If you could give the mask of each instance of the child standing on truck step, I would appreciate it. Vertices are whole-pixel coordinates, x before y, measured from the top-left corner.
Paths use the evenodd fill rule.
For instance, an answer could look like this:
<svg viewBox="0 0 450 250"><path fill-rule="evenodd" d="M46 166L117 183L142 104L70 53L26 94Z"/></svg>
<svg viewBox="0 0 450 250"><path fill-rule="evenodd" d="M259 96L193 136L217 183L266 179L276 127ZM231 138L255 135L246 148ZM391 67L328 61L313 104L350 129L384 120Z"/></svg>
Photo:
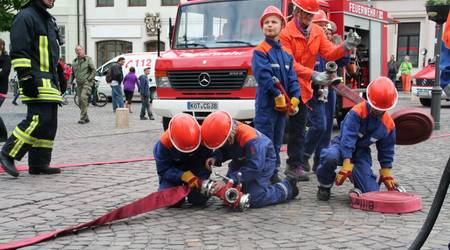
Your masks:
<svg viewBox="0 0 450 250"><path fill-rule="evenodd" d="M266 39L258 45L254 51L252 63L252 69L258 84L255 103L255 110L254 127L268 137L274 145L276 156L276 169L270 181L277 184L280 180L278 176L278 171L280 164L280 149L283 139L287 116L296 113L299 102L300 92L297 76L293 68L293 57L286 53L283 49L279 42L279 35L286 22L280 10L274 6L270 6L265 9L260 19L260 25Z"/></svg>

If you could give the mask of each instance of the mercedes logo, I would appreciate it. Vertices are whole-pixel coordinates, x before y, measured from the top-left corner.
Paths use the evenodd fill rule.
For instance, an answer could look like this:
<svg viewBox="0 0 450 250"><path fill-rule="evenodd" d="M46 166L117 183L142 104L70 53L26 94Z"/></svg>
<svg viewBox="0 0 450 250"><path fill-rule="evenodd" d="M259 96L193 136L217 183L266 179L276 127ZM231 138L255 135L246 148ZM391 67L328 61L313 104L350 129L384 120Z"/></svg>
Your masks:
<svg viewBox="0 0 450 250"><path fill-rule="evenodd" d="M198 78L199 83L202 87L206 87L211 83L211 79L209 74L205 72L204 72L200 73L200 74Z"/></svg>

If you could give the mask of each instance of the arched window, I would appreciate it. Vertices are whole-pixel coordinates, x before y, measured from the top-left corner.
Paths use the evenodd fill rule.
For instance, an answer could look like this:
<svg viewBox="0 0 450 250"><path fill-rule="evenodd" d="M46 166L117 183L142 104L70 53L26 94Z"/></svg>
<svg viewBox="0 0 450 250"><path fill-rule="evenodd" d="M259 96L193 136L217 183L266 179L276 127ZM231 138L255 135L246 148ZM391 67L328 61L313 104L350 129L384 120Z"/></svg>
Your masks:
<svg viewBox="0 0 450 250"><path fill-rule="evenodd" d="M96 43L97 53L97 66L101 66L102 65L109 60L119 55L132 52L132 43L127 41L114 40L110 40L108 41L101 41Z"/></svg>
<svg viewBox="0 0 450 250"><path fill-rule="evenodd" d="M157 52L157 46L158 42L155 40L151 41L147 41L145 44L146 53L147 52ZM160 51L164 51L165 49L165 44L164 42L160 42Z"/></svg>

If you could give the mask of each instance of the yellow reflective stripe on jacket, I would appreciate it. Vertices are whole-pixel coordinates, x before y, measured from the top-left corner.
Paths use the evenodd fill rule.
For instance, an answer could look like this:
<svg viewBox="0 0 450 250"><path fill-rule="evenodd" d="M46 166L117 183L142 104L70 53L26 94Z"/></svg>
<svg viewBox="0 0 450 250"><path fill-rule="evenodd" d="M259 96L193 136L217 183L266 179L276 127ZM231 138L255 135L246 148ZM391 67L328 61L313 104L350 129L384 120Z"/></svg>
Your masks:
<svg viewBox="0 0 450 250"><path fill-rule="evenodd" d="M40 70L45 72L49 72L49 59L48 44L48 40L47 36L40 36L39 39L39 43L40 61Z"/></svg>
<svg viewBox="0 0 450 250"><path fill-rule="evenodd" d="M41 139L37 139L33 145L32 147L37 148L51 148L49 149L53 148L53 141L49 140Z"/></svg>
<svg viewBox="0 0 450 250"><path fill-rule="evenodd" d="M13 148L9 154L11 157L15 157L22 147L24 143L31 144L33 144L37 139L31 136L31 134L35 129L39 123L39 117L38 115L34 115L30 124L24 133L19 127L16 127L14 131L13 130L13 134L18 140Z"/></svg>
<svg viewBox="0 0 450 250"><path fill-rule="evenodd" d="M11 61L11 64L14 69L22 67L29 68L31 68L31 60L27 58L16 58Z"/></svg>
<svg viewBox="0 0 450 250"><path fill-rule="evenodd" d="M45 94L39 94L39 96L37 97L30 97L22 95L20 98L21 101L61 101L63 100L62 96Z"/></svg>
<svg viewBox="0 0 450 250"><path fill-rule="evenodd" d="M42 81L44 89L45 88L51 88L51 81L52 80L43 78Z"/></svg>

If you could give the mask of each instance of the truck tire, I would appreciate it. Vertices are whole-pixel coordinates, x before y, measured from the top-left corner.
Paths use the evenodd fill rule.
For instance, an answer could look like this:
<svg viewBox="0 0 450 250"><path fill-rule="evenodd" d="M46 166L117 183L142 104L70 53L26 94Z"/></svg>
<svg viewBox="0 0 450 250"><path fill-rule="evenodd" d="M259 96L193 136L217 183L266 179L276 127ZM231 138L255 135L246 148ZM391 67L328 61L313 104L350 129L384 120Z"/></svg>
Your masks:
<svg viewBox="0 0 450 250"><path fill-rule="evenodd" d="M423 106L430 107L431 105L431 99L424 98L420 98L420 102Z"/></svg>
<svg viewBox="0 0 450 250"><path fill-rule="evenodd" d="M169 123L171 119L170 117L162 117L162 119L163 127L164 131L168 129Z"/></svg>

